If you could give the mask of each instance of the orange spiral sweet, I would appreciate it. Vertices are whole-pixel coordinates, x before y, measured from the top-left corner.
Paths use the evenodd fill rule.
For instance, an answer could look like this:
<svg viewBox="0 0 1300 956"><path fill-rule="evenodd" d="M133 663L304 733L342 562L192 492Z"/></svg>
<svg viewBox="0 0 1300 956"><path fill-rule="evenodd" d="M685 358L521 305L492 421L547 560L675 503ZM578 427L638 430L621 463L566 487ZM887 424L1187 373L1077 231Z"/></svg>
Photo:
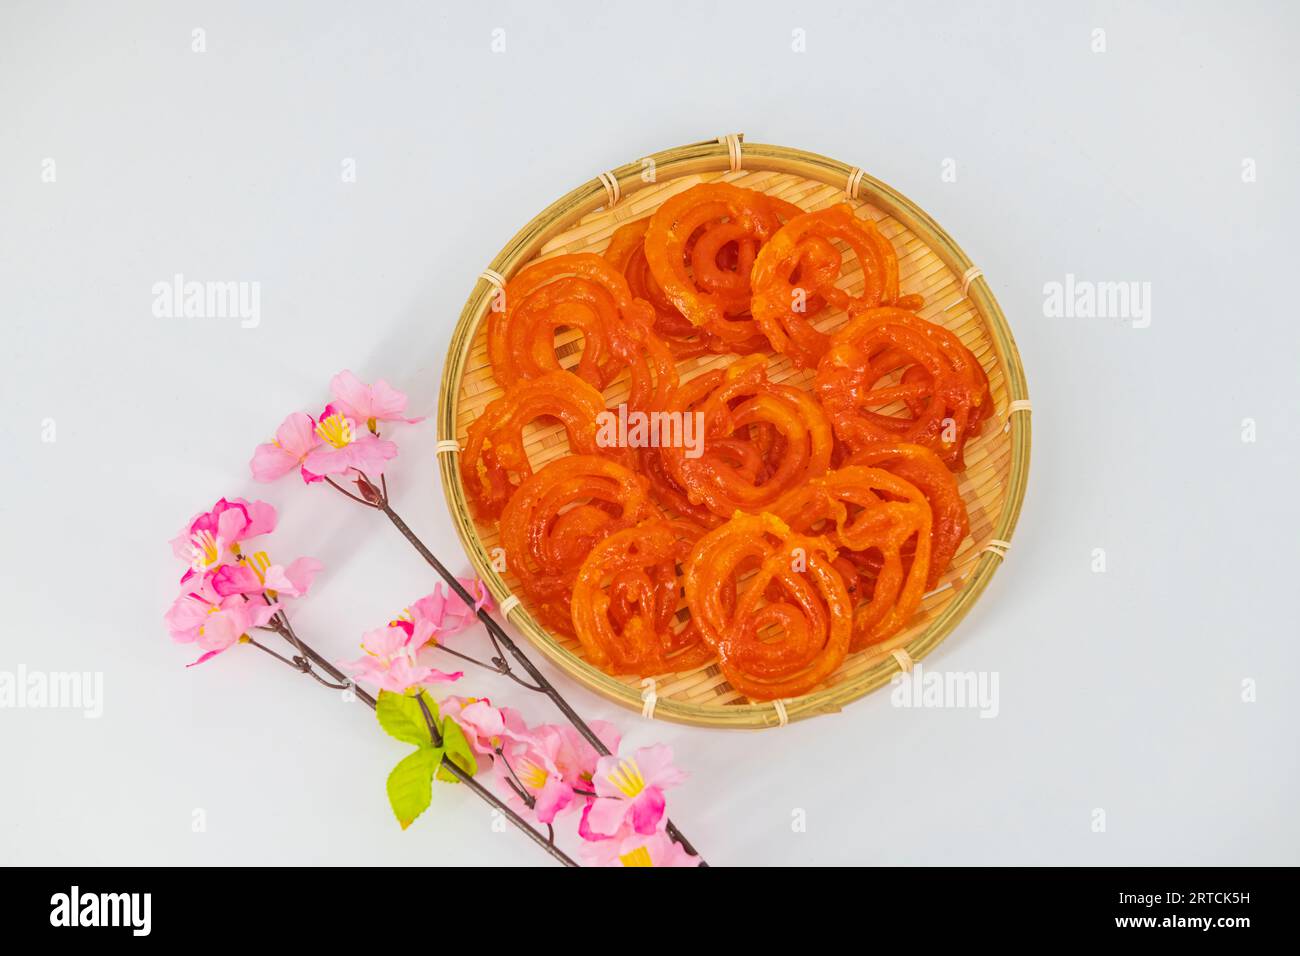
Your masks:
<svg viewBox="0 0 1300 956"><path fill-rule="evenodd" d="M931 557L931 508L922 491L907 481L883 469L856 465L839 468L788 493L772 510L797 531L823 534L843 552L880 557L866 602L857 606L854 613L852 651L884 640L899 631L915 611L926 589Z"/></svg>
<svg viewBox="0 0 1300 956"><path fill-rule="evenodd" d="M500 520L501 541L507 556L507 569L518 578L524 591L549 626L565 634L573 634L570 600L579 568L595 546L608 536L661 513L649 499L645 480L611 459L587 455L576 455L554 460L524 481L507 503Z"/></svg>
<svg viewBox="0 0 1300 956"><path fill-rule="evenodd" d="M713 649L701 639L695 620L679 626L678 611L682 599L678 564L686 559L704 529L689 522L654 518L609 535L592 548L580 567L573 586L571 608L573 629L591 661L611 674L633 674L644 677L696 667L713 657Z"/></svg>
<svg viewBox="0 0 1300 956"><path fill-rule="evenodd" d="M644 239L644 253L648 268L665 297L687 321L730 344L750 342L761 332L749 314L751 267L759 247L781 227L781 208L764 194L723 183L699 184L668 199L651 217ZM730 259L721 259L723 251L730 249Z"/></svg>
<svg viewBox="0 0 1300 956"><path fill-rule="evenodd" d="M883 304L895 304L899 299L898 261L891 244L870 220L861 218L845 203L821 211L804 213L789 220L759 251L752 274L752 315L776 351L789 355L798 367L814 367L829 345L829 337L810 322L819 310L821 300L850 314ZM863 292L854 297L837 285L843 271L842 257L833 240L843 243L852 251L863 274ZM907 304L918 308L922 301L916 296L908 297Z"/></svg>
<svg viewBox="0 0 1300 956"><path fill-rule="evenodd" d="M534 473L524 443L524 427L538 419L558 419L565 429L571 451L577 454L603 454L626 461L625 451L601 449L597 441L597 416L606 408L601 394L583 380L568 372L554 371L519 383L488 405L470 425L460 464L461 477L472 508L479 518L496 518L522 480Z"/></svg>
<svg viewBox="0 0 1300 956"><path fill-rule="evenodd" d="M683 446L659 449L666 471L692 504L700 504L719 517L728 517L738 510L754 513L764 510L788 490L824 473L829 466L833 440L829 420L809 394L795 387L772 383L766 377L766 357L750 356L734 362L729 368L704 374L673 391L669 409L684 416L692 415L704 437L701 455L694 457Z"/></svg>
<svg viewBox="0 0 1300 956"><path fill-rule="evenodd" d="M926 582L927 589L934 589L947 569L970 528L968 511L953 475L934 452L922 446L899 442L874 444L863 448L849 459L848 464L878 467L894 474L918 488L929 503L932 515L931 524L930 569Z"/></svg>
<svg viewBox="0 0 1300 956"><path fill-rule="evenodd" d="M667 345L675 359L684 360L710 353L732 352L746 354L764 350L769 346L762 334L753 334L747 339L726 340L688 321L665 295L649 269L644 252L644 239L650 221L647 217L623 225L616 229L604 254L612 266L623 273L633 295L648 302L655 311L653 330ZM718 253L719 261L728 268L735 270L739 263L739 250L736 243Z"/></svg>
<svg viewBox="0 0 1300 956"><path fill-rule="evenodd" d="M964 446L992 411L988 380L979 362L953 333L899 307L881 307L864 310L834 335L817 368L813 387L834 427L836 436L854 453L876 442L904 442L931 447L953 471L964 469ZM901 402L903 413L890 415L884 409Z"/></svg>
<svg viewBox="0 0 1300 956"><path fill-rule="evenodd" d="M798 535L772 514L738 515L702 537L684 565L686 601L705 641L716 649L720 668L732 687L756 701L801 695L829 676L843 661L850 647L853 619L849 595L838 572L832 566L836 551L825 538Z"/></svg>
<svg viewBox="0 0 1300 956"><path fill-rule="evenodd" d="M670 350L653 332L655 313L651 304L633 295L624 276L600 255L576 254L553 257L526 267L504 287L504 309L489 312L488 351L495 378L506 387L561 369L554 342L557 331L570 328L582 333L582 348L572 372L597 389L606 388L624 368L632 375L630 405L641 408L658 399L676 383L676 368Z"/></svg>

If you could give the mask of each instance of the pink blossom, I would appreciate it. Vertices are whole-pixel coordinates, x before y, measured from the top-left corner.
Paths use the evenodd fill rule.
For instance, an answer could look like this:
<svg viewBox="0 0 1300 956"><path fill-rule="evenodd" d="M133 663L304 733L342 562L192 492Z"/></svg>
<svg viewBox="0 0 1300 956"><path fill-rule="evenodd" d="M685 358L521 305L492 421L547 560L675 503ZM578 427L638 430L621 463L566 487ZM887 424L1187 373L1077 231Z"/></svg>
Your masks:
<svg viewBox="0 0 1300 956"><path fill-rule="evenodd" d="M569 786L584 790L590 790L601 754L574 727L566 725L553 728L561 735L562 743L556 757L557 768ZM589 726L609 751L617 752L621 739L620 733L614 725L604 721L592 720Z"/></svg>
<svg viewBox="0 0 1300 956"><path fill-rule="evenodd" d="M525 815L530 810L515 788L520 786L533 802L531 812L543 824L551 824L558 814L574 805L575 794L572 786L565 782L556 762L557 755L563 744L563 740L553 727L545 726L535 730L530 740L514 754L495 762L493 768L503 791L508 794L508 802L518 812Z"/></svg>
<svg viewBox="0 0 1300 956"><path fill-rule="evenodd" d="M399 693L434 682L455 681L462 677L462 672L445 673L422 662L420 652L432 638L432 626L425 623L417 623L409 629L395 624L365 633L362 643L365 656L340 665L352 672L358 681L373 684L381 689Z"/></svg>
<svg viewBox="0 0 1300 956"><path fill-rule="evenodd" d="M221 596L238 593L247 595L273 592L278 595L301 597L308 592L316 574L324 567L314 558L306 557L298 558L287 566L271 564L266 552L258 552L242 561L220 567L212 576L213 589Z"/></svg>
<svg viewBox="0 0 1300 956"><path fill-rule="evenodd" d="M352 371L345 369L334 376L330 383L330 389L334 399L334 404L341 413L356 422L365 423L368 429L374 432L378 421L396 421L412 424L422 422L423 418L404 418L408 399L404 393L394 388L381 378L372 385L363 384Z"/></svg>
<svg viewBox="0 0 1300 956"><path fill-rule="evenodd" d="M196 578L194 588L179 596L165 615L165 620L171 635L178 643L195 643L205 652L194 664L202 663L238 642L250 630L267 624L280 608L278 603L268 604L261 600L250 601L241 595L234 594L224 597L217 594L206 580Z"/></svg>
<svg viewBox="0 0 1300 956"><path fill-rule="evenodd" d="M496 708L487 698L465 698L450 696L442 701L440 705L442 714L450 716L458 723L476 754L494 759L499 748L509 757L520 752L533 741L533 736L519 712L509 707Z"/></svg>
<svg viewBox="0 0 1300 956"><path fill-rule="evenodd" d="M197 640L202 626L212 609L220 605L223 597L214 590L210 575L202 577L194 576L163 617L172 638L179 643L192 643Z"/></svg>
<svg viewBox="0 0 1300 956"><path fill-rule="evenodd" d="M315 434L323 441L307 453L302 468L314 475L321 476L344 474L354 469L376 478L382 474L388 461L398 454L397 445L370 432L358 428L356 420L346 415L335 406L330 404L322 413L315 427Z"/></svg>
<svg viewBox="0 0 1300 956"><path fill-rule="evenodd" d="M458 632L476 621L477 611L482 608L493 610L491 598L485 584L477 578L456 578L475 601L473 608L468 607L462 599L448 588L448 592L444 595L442 583L436 584L432 593L418 600L408 609L413 620L427 620L433 623L437 635L441 637Z"/></svg>
<svg viewBox="0 0 1300 956"><path fill-rule="evenodd" d="M599 758L593 780L596 796L587 812L585 822L592 833L601 836L613 836L628 824L637 834L648 835L658 829L664 818L665 801L663 791L683 781L686 774L672 766L672 749L664 744L637 749L633 758L623 758L611 755Z"/></svg>
<svg viewBox="0 0 1300 956"><path fill-rule="evenodd" d="M699 857L690 854L663 831L657 831L648 835L639 834L630 827L622 830L614 837L584 843L580 851L588 865L597 866L652 867L698 867Z"/></svg>
<svg viewBox="0 0 1300 956"><path fill-rule="evenodd" d="M316 422L306 413L296 412L289 415L278 428L274 441L257 446L249 467L255 480L266 482L276 480L295 468L299 468L302 478L308 483L321 480L321 476L310 472L304 466L305 458L323 441L316 431Z"/></svg>
<svg viewBox="0 0 1300 956"><path fill-rule="evenodd" d="M249 502L240 498L230 499L222 498L209 511L196 514L171 543L174 554L188 565L189 569L181 579L184 583L193 575L206 573L237 559L238 545L252 538L271 532L276 525L277 517L274 507L263 501Z"/></svg>

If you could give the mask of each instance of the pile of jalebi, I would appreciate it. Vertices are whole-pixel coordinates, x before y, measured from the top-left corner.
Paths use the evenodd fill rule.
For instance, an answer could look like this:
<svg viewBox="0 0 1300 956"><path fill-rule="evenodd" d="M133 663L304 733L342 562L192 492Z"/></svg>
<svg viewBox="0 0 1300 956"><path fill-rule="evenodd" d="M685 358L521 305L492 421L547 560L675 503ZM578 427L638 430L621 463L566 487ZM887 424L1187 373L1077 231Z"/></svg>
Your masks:
<svg viewBox="0 0 1300 956"><path fill-rule="evenodd" d="M674 194L651 215L616 228L604 256L565 253L532 263L506 283L488 320L487 355L503 393L470 424L460 463L462 481L477 519L498 524L508 569L532 612L553 632L576 638L589 662L611 674L646 677L688 670L714 661L733 689L756 701L798 696L828 679L854 651L878 652L907 628L926 593L938 586L970 529L955 473L964 470L964 450L993 411L986 373L955 334L918 316L922 297L902 294L894 245L871 221L845 203L811 213L762 193L717 181ZM535 470L529 454L533 423L560 424L570 453ZM812 376L809 389L773 381L769 376L773 352ZM709 354L739 356L728 364L681 379ZM627 400L610 406L602 392L626 383Z"/></svg>

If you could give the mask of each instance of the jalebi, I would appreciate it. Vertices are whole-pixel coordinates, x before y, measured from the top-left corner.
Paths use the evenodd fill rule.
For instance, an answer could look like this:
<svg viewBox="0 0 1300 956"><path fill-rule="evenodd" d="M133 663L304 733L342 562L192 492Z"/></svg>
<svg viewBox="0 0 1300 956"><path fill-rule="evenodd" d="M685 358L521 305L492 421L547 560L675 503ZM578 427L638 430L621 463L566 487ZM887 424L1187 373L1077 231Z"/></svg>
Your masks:
<svg viewBox="0 0 1300 956"><path fill-rule="evenodd" d="M699 184L668 199L651 217L644 238L644 254L648 268L664 296L687 321L730 344L752 343L759 330L750 313L750 271L759 248L781 227L781 213L789 209L763 194L724 183Z"/></svg>
<svg viewBox="0 0 1300 956"><path fill-rule="evenodd" d="M834 427L836 436L854 453L877 441L918 443L934 450L951 470L964 469L964 446L992 411L988 380L979 362L954 334L900 307L878 307L860 313L834 335L817 368L814 389ZM901 402L905 414L888 414L883 409Z"/></svg>
<svg viewBox="0 0 1300 956"><path fill-rule="evenodd" d="M582 332L582 348L573 372L597 389L605 389L624 368L631 372L631 407L645 407L658 400L676 383L676 369L670 350L653 332L655 313L651 304L633 295L623 274L599 255L573 254L550 258L527 267L504 286L504 310L489 312L488 351L495 379L508 388L521 381L562 369L555 347L556 332L566 328Z"/></svg>
<svg viewBox="0 0 1300 956"><path fill-rule="evenodd" d="M922 446L900 442L875 444L865 447L850 458L847 464L870 466L884 469L916 486L928 501L932 512L930 566L926 587L932 590L950 565L957 550L969 532L969 519L967 507L961 496L956 479L934 452Z"/></svg>
<svg viewBox="0 0 1300 956"><path fill-rule="evenodd" d="M550 626L566 634L573 634L570 600L579 569L593 548L607 536L661 514L649 498L645 481L630 470L606 458L589 455L575 455L554 460L524 481L513 495L501 515L500 530L508 570L516 576L537 612Z"/></svg>
<svg viewBox="0 0 1300 956"><path fill-rule="evenodd" d="M712 648L701 640L695 620L681 625L677 616L682 597L678 565L687 558L704 529L689 522L654 518L610 535L592 547L577 574L572 593L572 626L591 661L611 674L633 674L644 677L696 667L715 656Z"/></svg>
<svg viewBox="0 0 1300 956"><path fill-rule="evenodd" d="M755 261L752 276L752 315L776 351L789 355L798 367L813 367L828 348L829 337L810 322L824 302L850 314L883 304L894 305L899 299L898 262L891 243L881 234L873 221L858 217L849 205L841 204L821 211L804 213L789 220L761 249ZM843 270L842 256L832 240L843 242L854 254L864 277L862 294L853 296L837 285ZM908 297L908 305L921 306L920 297Z"/></svg>
<svg viewBox="0 0 1300 956"><path fill-rule="evenodd" d="M476 515L481 518L497 517L522 480L534 472L522 439L525 426L537 419L557 418L566 430L571 452L577 454L602 454L626 461L626 452L621 449L601 449L597 440L597 416L606 408L601 394L583 380L568 372L556 371L520 382L486 407L470 425L460 464L461 475L467 496Z"/></svg>
<svg viewBox="0 0 1300 956"><path fill-rule="evenodd" d="M762 511L791 489L827 471L834 439L826 415L808 393L792 386L771 383L766 377L766 357L749 355L724 370L712 371L678 387L669 399L670 410L683 416L694 416L696 433L704 435L702 448L666 447L659 450L667 473L691 503L702 505L717 516L728 517L738 510L754 513Z"/></svg>
<svg viewBox="0 0 1300 956"><path fill-rule="evenodd" d="M855 583L855 591L867 596L859 584L870 586L867 603L857 606L854 614L852 651L882 641L900 630L916 609L925 592L931 560L931 508L922 491L903 478L882 469L852 464L810 481L786 495L772 510L795 531L823 534L842 552L876 557L874 579Z"/></svg>
<svg viewBox="0 0 1300 956"><path fill-rule="evenodd" d="M757 333L744 340L728 341L689 322L667 298L649 270L644 253L644 237L650 221L648 217L619 226L614 233L604 255L614 267L623 273L633 295L648 302L654 309L655 316L653 330L661 337L678 361L710 353L728 353L748 354L768 348L767 339ZM733 244L720 255L721 265L734 269L739 261L739 249Z"/></svg>
<svg viewBox="0 0 1300 956"><path fill-rule="evenodd" d="M701 538L686 562L684 576L687 603L705 641L716 649L720 668L732 687L756 701L801 695L829 676L845 659L851 640L853 618L849 596L840 575L831 566L836 552L825 538L798 535L772 514L738 515Z"/></svg>

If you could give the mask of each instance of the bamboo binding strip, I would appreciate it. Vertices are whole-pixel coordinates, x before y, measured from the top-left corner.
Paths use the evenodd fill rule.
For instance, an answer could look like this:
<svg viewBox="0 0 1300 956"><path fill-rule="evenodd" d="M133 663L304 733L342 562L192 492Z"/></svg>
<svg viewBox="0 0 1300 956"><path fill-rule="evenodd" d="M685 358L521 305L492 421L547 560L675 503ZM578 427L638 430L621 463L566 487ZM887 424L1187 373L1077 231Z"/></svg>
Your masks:
<svg viewBox="0 0 1300 956"><path fill-rule="evenodd" d="M650 718L715 727L762 729L831 712L881 686L931 652L969 611L1007 555L1026 487L1031 443L1030 407L1024 373L1012 334L980 271L935 221L899 193L856 167L797 149L744 142L738 133L657 153L609 172L568 193L529 222L498 254L474 286L454 332L444 369L438 408L438 455L443 489L455 527L475 568L510 621L556 665L585 686ZM846 201L876 222L898 251L902 291L926 296L922 316L955 332L981 362L988 374L996 408L1007 409L967 446L967 470L957 477L971 514L971 532L941 583L925 597L911 625L895 637L851 656L825 684L801 697L766 703L749 702L727 685L715 665L646 679L610 677L585 661L578 643L546 632L512 590L513 577L494 571L495 528L477 526L470 516L456 464L468 424L500 393L486 357L486 315L507 279L533 259L563 253L604 251L614 227L649 214L667 197L698 182L719 180L767 192L812 211ZM535 468L568 451L559 426L535 426L525 440ZM778 357L768 367L772 379L804 386L811 377ZM678 363L683 379L732 361L731 356L706 356ZM565 366L577 362L582 342L577 333L557 335L557 352ZM616 381L605 393L611 405L626 398L626 381ZM861 288L861 272L849 272L844 283L851 293ZM831 330L843 322L843 316L831 316L820 325ZM644 182L643 169L654 169L653 182Z"/></svg>

